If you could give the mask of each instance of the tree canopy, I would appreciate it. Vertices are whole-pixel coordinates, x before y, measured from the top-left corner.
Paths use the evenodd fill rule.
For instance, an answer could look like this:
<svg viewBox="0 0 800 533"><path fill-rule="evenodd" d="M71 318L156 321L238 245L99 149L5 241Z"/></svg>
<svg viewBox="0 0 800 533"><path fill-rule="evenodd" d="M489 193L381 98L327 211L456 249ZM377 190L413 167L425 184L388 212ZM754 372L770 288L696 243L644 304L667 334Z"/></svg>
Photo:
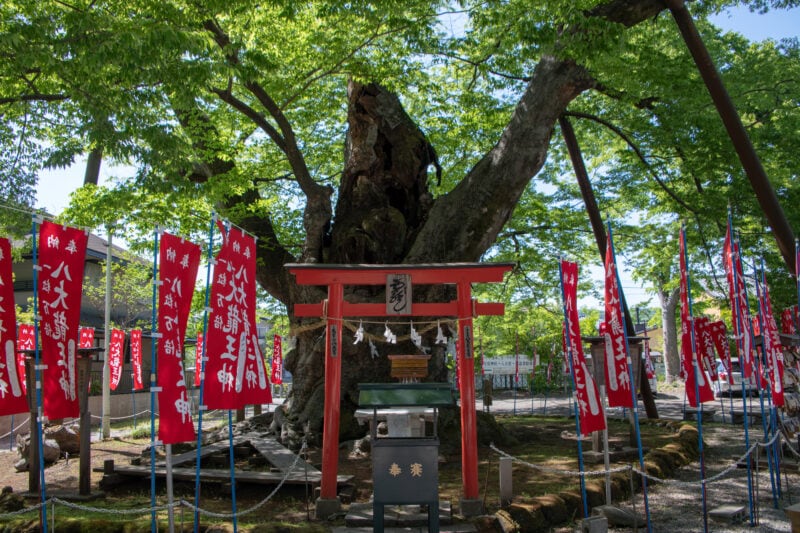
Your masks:
<svg viewBox="0 0 800 533"><path fill-rule="evenodd" d="M636 266L636 276L652 285L675 283L678 223L685 221L701 287L724 296L719 258L727 208L731 208L745 248L765 257L774 276L776 308L791 302L790 278L721 122L671 16L659 0L445 1L206 1L84 0L41 2L9 0L0 7L0 166L8 184L2 191L4 203L29 207L39 168L68 166L92 151L112 163L135 166L136 174L107 187L86 186L74 196L64 219L83 225L122 228L129 243L147 242L155 224L184 235L203 234L213 210L259 237L259 284L287 308L312 296L296 287L283 265L290 262L355 262L396 263L509 260L519 265L505 289L510 304L558 314L557 258L561 256L601 264L557 121L566 117L575 128L601 213L615 226L617 254ZM798 201L800 106L800 44L797 39L755 43L712 26L707 16L739 2L758 10L800 6L795 0L695 0L688 5L781 201L787 208ZM786 209L791 227L800 231L800 213ZM313 383L296 385L299 394L312 394Z"/></svg>

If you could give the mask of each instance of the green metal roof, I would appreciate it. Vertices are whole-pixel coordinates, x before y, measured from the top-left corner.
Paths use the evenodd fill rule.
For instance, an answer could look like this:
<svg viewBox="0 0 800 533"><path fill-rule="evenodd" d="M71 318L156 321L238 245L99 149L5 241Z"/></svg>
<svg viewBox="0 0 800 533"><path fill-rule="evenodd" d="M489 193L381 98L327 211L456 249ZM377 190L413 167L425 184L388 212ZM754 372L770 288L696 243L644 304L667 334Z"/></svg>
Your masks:
<svg viewBox="0 0 800 533"><path fill-rule="evenodd" d="M360 383L359 407L405 407L409 406L430 407L446 406L455 404L452 391L448 383Z"/></svg>

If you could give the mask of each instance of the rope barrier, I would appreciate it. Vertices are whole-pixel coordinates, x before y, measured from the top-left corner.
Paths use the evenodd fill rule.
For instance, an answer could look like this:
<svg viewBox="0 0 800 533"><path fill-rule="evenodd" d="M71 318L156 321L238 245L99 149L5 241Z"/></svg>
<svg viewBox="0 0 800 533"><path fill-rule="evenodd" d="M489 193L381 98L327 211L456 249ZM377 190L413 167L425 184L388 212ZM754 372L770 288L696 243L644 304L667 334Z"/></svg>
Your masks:
<svg viewBox="0 0 800 533"><path fill-rule="evenodd" d="M513 456L497 448L494 444L489 445L491 449L503 457L509 458L522 465L547 473L571 477L596 477L609 475L615 473L631 471L654 482L677 486L698 486L702 484L707 485L721 480L731 472L738 469L738 465L759 448L767 448L773 445L780 438L787 440L788 448L799 458L800 453L794 449L783 434L777 432L769 442L755 442L743 455L720 472L711 477L693 481L685 481L669 479L663 479L644 472L632 465L627 465L615 468L586 471L582 472L556 469L531 463Z"/></svg>

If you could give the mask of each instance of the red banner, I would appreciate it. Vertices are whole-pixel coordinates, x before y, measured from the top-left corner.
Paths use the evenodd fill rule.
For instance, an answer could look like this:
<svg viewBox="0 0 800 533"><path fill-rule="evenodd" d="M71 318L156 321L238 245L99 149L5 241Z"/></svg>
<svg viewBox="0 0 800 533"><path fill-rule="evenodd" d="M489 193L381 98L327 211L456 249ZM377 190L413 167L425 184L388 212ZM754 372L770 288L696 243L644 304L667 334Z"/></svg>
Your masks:
<svg viewBox="0 0 800 533"><path fill-rule="evenodd" d="M0 415L8 415L27 412L28 408L24 383L24 374L19 373L16 336L17 330L12 268L11 246L8 239L0 238Z"/></svg>
<svg viewBox="0 0 800 533"><path fill-rule="evenodd" d="M593 379L586 366L580 333L579 319L577 305L578 264L561 260L562 285L568 337L572 376L580 412L581 433L586 434L606 428L605 418L599 393Z"/></svg>
<svg viewBox="0 0 800 533"><path fill-rule="evenodd" d="M130 331L130 341L131 363L132 371L133 391L143 390L144 386L142 378L142 331L139 329L135 329Z"/></svg>
<svg viewBox="0 0 800 533"><path fill-rule="evenodd" d="M685 236L682 228L680 234L680 261L680 306L681 328L681 359L683 371L685 378L685 391L691 407L698 407L698 400L696 390L699 390L700 402L705 403L714 399L714 395L700 361L695 358L696 347L693 332L693 322L689 306L688 277L685 246Z"/></svg>
<svg viewBox="0 0 800 533"><path fill-rule="evenodd" d="M203 385L204 401L208 409L239 409L249 404L271 403L272 399L264 362L258 342L255 315L256 298L255 293L256 250L254 238L235 228L223 234L223 243L216 259L211 295L211 319L206 341L206 378Z"/></svg>
<svg viewBox="0 0 800 533"><path fill-rule="evenodd" d="M194 384L195 388L201 386L203 366L202 368L203 350L203 335L201 331L198 331L197 336L195 355L195 361Z"/></svg>
<svg viewBox="0 0 800 533"><path fill-rule="evenodd" d="M797 334L796 322L797 312L798 306L797 305L784 309L781 314L781 332L785 334L793 335Z"/></svg>
<svg viewBox="0 0 800 533"><path fill-rule="evenodd" d="M717 354L726 370L729 384L733 385L734 381L731 360L730 350L727 338L727 329L724 321L720 320L709 324L709 329Z"/></svg>
<svg viewBox="0 0 800 533"><path fill-rule="evenodd" d="M92 348L94 344L94 339L95 329L92 327L79 327L79 348Z"/></svg>
<svg viewBox="0 0 800 533"><path fill-rule="evenodd" d="M729 220L723 251L723 263L725 267L729 290L729 298L731 302L733 331L737 341L737 348L745 378L749 379L753 372L753 352L754 348L749 309L740 254L739 244L732 238L732 228Z"/></svg>
<svg viewBox="0 0 800 533"><path fill-rule="evenodd" d="M276 384L282 384L283 365L282 344L281 336L276 334L273 338L273 351L271 365L271 383Z"/></svg>
<svg viewBox="0 0 800 533"><path fill-rule="evenodd" d="M605 290L604 294L605 308L605 330L603 334L605 350L605 361L604 365L606 389L609 407L632 407L632 395L629 368L627 361L628 355L627 347L625 343L625 326L622 314L616 267L613 251L611 237L608 236L605 259Z"/></svg>
<svg viewBox="0 0 800 533"><path fill-rule="evenodd" d="M644 340L644 359L645 363L646 377L648 380L656 378L656 372L654 364L652 360L649 342L649 338ZM645 328L645 336L647 335L647 331Z"/></svg>
<svg viewBox="0 0 800 533"><path fill-rule="evenodd" d="M784 404L783 376L784 372L784 357L777 326L773 312L765 274L762 270L761 276L762 288L760 292L760 310L762 318L764 332L762 336L764 342L763 346L766 362L766 371L768 372L774 406L781 408Z"/></svg>
<svg viewBox="0 0 800 533"><path fill-rule="evenodd" d="M31 351L35 350L35 327L31 324L20 324L17 339L17 350L19 351L17 360L18 368L18 373L24 391L27 391L27 387L26 368L25 364L26 354L22 351Z"/></svg>
<svg viewBox="0 0 800 533"><path fill-rule="evenodd" d="M186 327L201 254L201 250L199 246L164 232L161 239L159 258L159 298L158 317L157 370L159 417L158 438L165 444L170 444L194 440L196 436L191 415L191 404L188 397L182 356Z"/></svg>
<svg viewBox="0 0 800 533"><path fill-rule="evenodd" d="M77 391L77 355L82 287L87 239L87 234L84 230L66 227L46 221L40 227L38 254L39 275L38 280L38 309L41 322L40 331L42 340L43 390L44 415L51 420L79 416L79 401Z"/></svg>
<svg viewBox="0 0 800 533"><path fill-rule="evenodd" d="M125 336L124 331L117 329L112 329L109 344L109 358L110 380L109 385L111 390L116 390L119 384L122 372L123 362L123 352Z"/></svg>
<svg viewBox="0 0 800 533"><path fill-rule="evenodd" d="M710 320L704 316L700 316L693 319L695 327L695 342L702 367L708 374L711 380L715 382L718 381L718 377L713 338L710 329Z"/></svg>

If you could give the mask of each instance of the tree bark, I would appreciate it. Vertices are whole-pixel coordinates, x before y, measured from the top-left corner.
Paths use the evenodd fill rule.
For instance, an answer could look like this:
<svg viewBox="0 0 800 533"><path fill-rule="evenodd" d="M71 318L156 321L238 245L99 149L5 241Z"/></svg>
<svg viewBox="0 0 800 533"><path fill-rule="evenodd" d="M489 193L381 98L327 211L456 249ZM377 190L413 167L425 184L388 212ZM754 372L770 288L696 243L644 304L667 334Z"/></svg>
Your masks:
<svg viewBox="0 0 800 533"><path fill-rule="evenodd" d="M394 264L404 262L408 250L427 218L432 202L428 186L428 171L432 166L437 167L436 154L420 129L404 110L397 96L376 84L363 84L351 81L348 86L348 129L346 141L345 166L340 183L335 219L323 256L326 263L345 263ZM340 432L343 438L360 436L364 433L352 416L358 405L358 383L383 382L389 378L388 354L420 353L409 340L409 326L393 326L399 341L397 345L386 344L382 336L385 326L382 320L364 319L365 341L354 344L354 331L359 324L359 318L346 318L343 329L341 400ZM285 367L293 374L293 388L286 408L289 425L289 444L300 444L294 437L304 434L313 441L322 436L322 403L324 396L324 331L319 320L291 321L298 332L296 348L286 355ZM432 347L428 378L438 381L447 379L443 347L434 345L436 328L425 331L417 325L424 338L423 345ZM327 296L317 288L294 285L290 299L289 314L293 318L293 302L316 303ZM346 287L345 298L352 302L381 300L383 288L365 287ZM414 301L421 301L443 295L440 287L427 292L414 288ZM369 343L370 339L380 352L373 356Z"/></svg>
<svg viewBox="0 0 800 533"><path fill-rule="evenodd" d="M667 383L671 383L678 379L680 371L680 361L677 340L677 325L676 312L679 301L679 288L675 288L669 291L659 286L658 291L658 295L662 313L662 325L664 344L664 354L666 377Z"/></svg>
<svg viewBox="0 0 800 533"><path fill-rule="evenodd" d="M260 126L284 152L307 199L303 217L306 234L298 260L302 262L428 263L478 261L495 241L529 183L544 164L555 123L572 100L595 84L587 70L569 59L544 54L538 62L528 84L497 143L450 192L433 200L426 185L431 167L438 167L435 152L415 123L405 113L397 98L377 85L353 83L349 86L348 130L344 169L340 183L334 217L327 189L312 183L287 117L256 80L243 83L273 121ZM280 281L264 274L264 265L259 267L259 282L284 302L297 337L296 347L287 354L285 366L293 375L293 390L284 409L288 415L290 436L304 434L312 441L321 436L324 377L324 331L319 320L297 320L292 312L296 302L319 302L327 296L316 287L299 287L283 272L273 272ZM366 343L353 344L350 329L358 326L355 319L344 327L345 336L342 373L341 435L350 435L356 428L351 417L357 402L357 382L388 379L388 363L383 353L373 358ZM588 14L630 26L656 14L665 7L659 0L611 0L607 9L601 7ZM443 355L433 343L434 329L424 334L424 345L434 347L429 370L430 379L442 381L446 373ZM239 58L227 35L214 20L204 24L234 66ZM259 243L259 261L287 255L267 223L267 244ZM247 116L259 118L261 113L223 88L213 91L224 101ZM373 289L350 288L344 297L351 301L380 299ZM364 324L368 336L382 341L383 324ZM441 299L446 289L434 288L422 298ZM413 345L390 347L396 353L415 353ZM267 254L266 245L274 246L275 253ZM257 225L256 221L249 221L246 230ZM397 331L398 337L407 337L407 332Z"/></svg>
<svg viewBox="0 0 800 533"><path fill-rule="evenodd" d="M99 176L103 154L102 148L95 148L90 151L88 155L84 179L84 185L89 184L93 184L97 187L99 180Z"/></svg>

